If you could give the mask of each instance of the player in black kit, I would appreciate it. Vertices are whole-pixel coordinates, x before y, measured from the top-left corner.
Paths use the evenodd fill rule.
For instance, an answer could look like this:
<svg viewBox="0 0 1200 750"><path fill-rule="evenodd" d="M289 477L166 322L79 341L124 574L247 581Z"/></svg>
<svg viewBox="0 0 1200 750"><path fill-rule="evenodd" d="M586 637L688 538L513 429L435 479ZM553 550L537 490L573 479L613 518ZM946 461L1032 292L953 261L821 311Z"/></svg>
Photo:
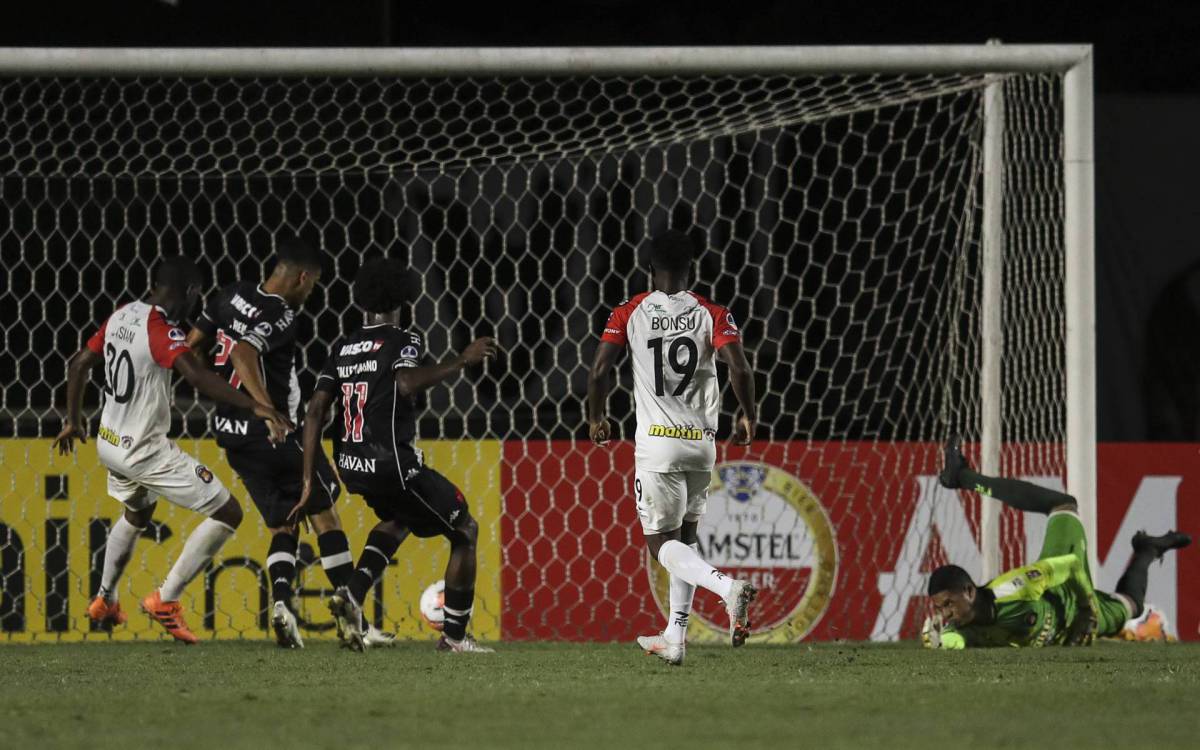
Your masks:
<svg viewBox="0 0 1200 750"><path fill-rule="evenodd" d="M354 284L354 302L366 312L366 326L337 340L333 345L307 410L303 440L304 460L302 497L294 512L308 512L307 503L319 499L321 478L316 469L325 459L319 439L331 406L337 403L335 458L340 477L350 492L361 495L380 520L369 535L357 567L348 585L335 591L329 607L343 621L352 649L366 649L361 606L367 593L409 532L419 537L445 536L452 547L445 573L444 630L437 647L439 651L489 652L466 633L473 605L478 527L461 492L443 475L424 464L422 453L416 446L416 394L494 356L497 348L491 338L476 339L462 354L435 364L424 364L425 350L422 336L401 327L401 308L411 301L406 267L398 261L378 258L362 265Z"/></svg>
<svg viewBox="0 0 1200 750"><path fill-rule="evenodd" d="M315 249L295 237L284 236L277 240L276 265L268 279L261 284L243 280L225 287L209 298L202 315L188 337L189 346L205 352L215 343L213 364L219 374L263 404L271 405L294 420L301 402L296 367L296 309L302 306L321 277L321 257ZM213 422L218 444L225 449L228 463L240 476L272 536L267 562L273 597L272 624L280 647L303 648L303 642L292 606L298 544L298 525L288 517L301 491L300 474L303 456L297 431L278 444L270 443L263 423L250 419L250 413L219 404ZM317 534L322 566L333 587L345 585L353 569L349 544L334 506L341 489L328 463L317 463L315 473L319 487L307 508L309 523Z"/></svg>

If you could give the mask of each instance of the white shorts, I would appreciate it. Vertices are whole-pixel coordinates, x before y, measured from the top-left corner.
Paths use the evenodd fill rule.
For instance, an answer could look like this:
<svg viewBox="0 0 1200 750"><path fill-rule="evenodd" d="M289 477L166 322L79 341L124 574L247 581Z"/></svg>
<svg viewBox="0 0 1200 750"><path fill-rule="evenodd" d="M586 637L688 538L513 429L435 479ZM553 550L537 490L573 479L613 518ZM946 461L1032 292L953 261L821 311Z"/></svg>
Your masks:
<svg viewBox="0 0 1200 750"><path fill-rule="evenodd" d="M708 489L711 481L711 471L680 471L664 473L636 469L634 487L637 511L644 534L668 533L680 529L684 521L697 521L706 511Z"/></svg>
<svg viewBox="0 0 1200 750"><path fill-rule="evenodd" d="M144 458L132 463L126 461L126 451L110 446L102 440L97 440L98 452L102 463L109 469L108 482L108 494L134 512L143 510L155 503L160 495L173 504L210 516L224 505L230 496L228 491L211 470L183 451L173 441L165 440Z"/></svg>

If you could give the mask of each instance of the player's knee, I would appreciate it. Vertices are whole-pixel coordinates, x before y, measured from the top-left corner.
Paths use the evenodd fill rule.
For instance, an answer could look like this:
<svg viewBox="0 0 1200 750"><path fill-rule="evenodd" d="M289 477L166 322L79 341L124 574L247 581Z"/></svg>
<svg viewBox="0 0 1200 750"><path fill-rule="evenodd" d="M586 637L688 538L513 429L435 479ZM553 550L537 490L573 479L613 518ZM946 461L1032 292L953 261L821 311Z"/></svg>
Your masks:
<svg viewBox="0 0 1200 750"><path fill-rule="evenodd" d="M153 503L145 508L136 511L126 508L124 512L124 516L126 521L137 528L146 528L152 519L157 503Z"/></svg>
<svg viewBox="0 0 1200 750"><path fill-rule="evenodd" d="M475 519L468 514L465 519L461 521L456 525L456 529L458 538L458 543L471 546L475 546L478 536L478 525Z"/></svg>
<svg viewBox="0 0 1200 750"><path fill-rule="evenodd" d="M1078 504L1076 499L1072 496L1068 495L1064 495L1062 500L1058 505L1053 508L1051 512L1069 512L1078 513Z"/></svg>
<svg viewBox="0 0 1200 750"><path fill-rule="evenodd" d="M215 520L220 522L234 529L239 527L243 519L243 512L239 502L231 495L223 506L214 513L211 517Z"/></svg>
<svg viewBox="0 0 1200 750"><path fill-rule="evenodd" d="M319 535L331 531L335 531L341 528L340 520L335 509L331 507L308 516L309 521L315 533Z"/></svg>

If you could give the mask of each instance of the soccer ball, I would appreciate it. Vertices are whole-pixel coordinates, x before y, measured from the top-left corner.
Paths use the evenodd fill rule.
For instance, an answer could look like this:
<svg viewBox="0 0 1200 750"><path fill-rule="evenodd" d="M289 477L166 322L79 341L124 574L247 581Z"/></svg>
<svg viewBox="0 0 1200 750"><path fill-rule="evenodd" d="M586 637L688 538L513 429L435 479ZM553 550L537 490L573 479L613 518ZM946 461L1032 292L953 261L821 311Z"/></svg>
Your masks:
<svg viewBox="0 0 1200 750"><path fill-rule="evenodd" d="M444 613L443 609L445 584L444 580L440 580L425 589L421 596L419 606L422 617L427 625L436 631L441 632L444 626Z"/></svg>

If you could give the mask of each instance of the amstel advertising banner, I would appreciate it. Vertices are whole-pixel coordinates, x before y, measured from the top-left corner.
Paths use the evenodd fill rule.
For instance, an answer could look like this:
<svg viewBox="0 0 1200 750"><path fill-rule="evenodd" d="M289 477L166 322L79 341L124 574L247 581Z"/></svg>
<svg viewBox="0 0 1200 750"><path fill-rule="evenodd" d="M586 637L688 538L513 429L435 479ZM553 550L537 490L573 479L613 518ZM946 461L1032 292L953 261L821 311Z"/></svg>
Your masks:
<svg viewBox="0 0 1200 750"><path fill-rule="evenodd" d="M721 446L700 535L701 553L720 569L750 579L762 590L754 610L755 641L783 643L807 639L890 640L913 637L927 605L923 593L928 570L949 560L980 576L979 498L939 487L940 446L929 444L763 442L743 449ZM665 572L646 555L633 503L633 444L619 441L601 449L583 441L434 441L421 443L429 463L461 487L480 525L479 569L472 631L486 640L625 640L662 629L667 587ZM165 638L137 609L137 601L160 582L198 518L163 501L127 569L119 591L130 622L111 633L92 629L84 611L99 582L104 540L121 507L105 494L105 476L91 440L72 457L53 456L49 440L0 440L0 640L33 641ZM1200 532L1200 445L1105 444L1100 446L1096 585L1111 591L1130 558L1129 538L1138 530ZM269 595L265 564L269 540L258 514L217 447L209 441L180 441L230 487L246 509L242 527L183 597L190 625L203 638L266 638ZM421 590L441 578L449 548L442 539L406 540L366 608L374 622L407 638L433 639L417 612ZM1200 549L1193 547L1152 566L1147 599L1164 613L1181 639L1197 639L1200 625ZM315 537L304 531L298 603L305 638L332 638L332 621L322 602L329 586L314 556ZM1005 566L1016 566L1037 555L1045 518L1005 511L1001 524ZM719 640L727 627L718 598L699 590L690 639ZM376 519L359 498L345 495L337 504L356 557ZM1061 489L1061 478L1031 474L1024 478Z"/></svg>

